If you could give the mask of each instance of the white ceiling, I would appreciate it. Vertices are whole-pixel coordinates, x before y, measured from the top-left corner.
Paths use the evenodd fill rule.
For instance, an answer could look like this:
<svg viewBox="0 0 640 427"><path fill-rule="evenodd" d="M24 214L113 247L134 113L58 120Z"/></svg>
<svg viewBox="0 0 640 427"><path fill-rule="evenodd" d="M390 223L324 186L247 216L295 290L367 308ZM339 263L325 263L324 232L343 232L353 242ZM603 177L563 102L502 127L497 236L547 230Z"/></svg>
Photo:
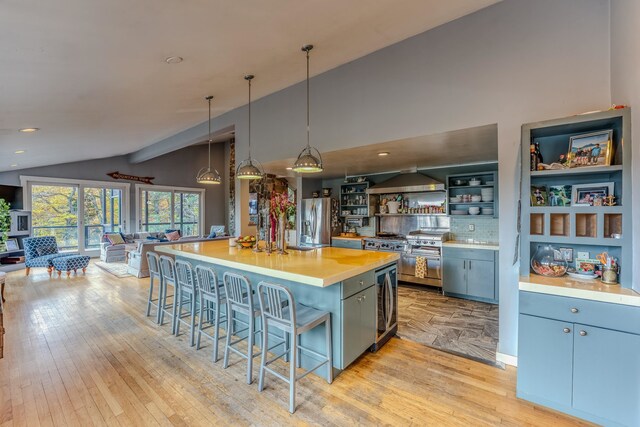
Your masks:
<svg viewBox="0 0 640 427"><path fill-rule="evenodd" d="M446 166L488 163L498 161L497 125L493 124L442 133L374 144L358 147L322 153L325 170L320 173L307 176L310 177L333 178L337 177L367 175L379 173L432 168ZM294 177L296 173L286 169L294 163L295 158L290 158L264 164L265 171L281 176ZM378 156L382 152L389 152L387 156Z"/></svg>
<svg viewBox="0 0 640 427"><path fill-rule="evenodd" d="M215 116L246 103L246 83L241 77L248 72L256 74L254 89L255 98L267 95L302 80L304 76L304 57L300 50L302 43L314 43L312 74L318 74L382 48L495 3L500 0L271 0L186 0L57 0L0 0L0 172L15 163L22 168L130 153L205 121L207 113L205 95L214 94L213 112ZM184 57L184 63L168 65L163 60L174 55ZM18 133L17 128L38 127L41 131L30 134ZM28 151L24 154L13 154L19 149Z"/></svg>

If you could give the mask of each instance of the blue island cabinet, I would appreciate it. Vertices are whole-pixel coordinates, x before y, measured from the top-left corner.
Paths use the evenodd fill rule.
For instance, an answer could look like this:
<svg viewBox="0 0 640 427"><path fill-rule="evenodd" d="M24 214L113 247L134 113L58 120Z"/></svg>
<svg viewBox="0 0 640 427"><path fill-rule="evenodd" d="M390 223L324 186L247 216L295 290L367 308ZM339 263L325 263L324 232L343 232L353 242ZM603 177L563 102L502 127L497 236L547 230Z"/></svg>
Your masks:
<svg viewBox="0 0 640 427"><path fill-rule="evenodd" d="M640 426L640 307L522 291L520 297L517 396L606 426Z"/></svg>

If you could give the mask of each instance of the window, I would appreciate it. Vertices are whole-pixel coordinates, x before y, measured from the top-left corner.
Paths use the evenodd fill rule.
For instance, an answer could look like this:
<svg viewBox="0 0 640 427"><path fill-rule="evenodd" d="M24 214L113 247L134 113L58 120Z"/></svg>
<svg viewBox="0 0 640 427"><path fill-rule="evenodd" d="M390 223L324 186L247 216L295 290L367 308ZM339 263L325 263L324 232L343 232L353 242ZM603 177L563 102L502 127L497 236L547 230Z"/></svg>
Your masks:
<svg viewBox="0 0 640 427"><path fill-rule="evenodd" d="M179 229L182 236L199 236L203 234L204 202L204 190L169 187L162 187L138 186L138 210L137 208L139 230L146 232L163 232L168 229Z"/></svg>
<svg viewBox="0 0 640 427"><path fill-rule="evenodd" d="M25 210L32 210L32 222L33 236L55 236L60 251L77 251L83 254L95 255L99 252L102 235L107 232L125 232L128 215L129 184L107 182L41 177L21 176L21 182L25 191L24 200Z"/></svg>

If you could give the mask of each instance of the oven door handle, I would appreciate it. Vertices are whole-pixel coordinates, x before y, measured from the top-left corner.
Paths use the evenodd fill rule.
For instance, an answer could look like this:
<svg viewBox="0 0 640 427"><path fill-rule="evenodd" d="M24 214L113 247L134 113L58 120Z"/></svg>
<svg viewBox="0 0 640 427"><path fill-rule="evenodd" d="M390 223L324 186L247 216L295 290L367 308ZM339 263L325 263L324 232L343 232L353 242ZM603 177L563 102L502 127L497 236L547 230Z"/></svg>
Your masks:
<svg viewBox="0 0 640 427"><path fill-rule="evenodd" d="M443 257L440 255L420 255L404 253L403 252L402 257L411 258L413 258L414 259L418 257L422 257L426 259L435 260L439 260Z"/></svg>

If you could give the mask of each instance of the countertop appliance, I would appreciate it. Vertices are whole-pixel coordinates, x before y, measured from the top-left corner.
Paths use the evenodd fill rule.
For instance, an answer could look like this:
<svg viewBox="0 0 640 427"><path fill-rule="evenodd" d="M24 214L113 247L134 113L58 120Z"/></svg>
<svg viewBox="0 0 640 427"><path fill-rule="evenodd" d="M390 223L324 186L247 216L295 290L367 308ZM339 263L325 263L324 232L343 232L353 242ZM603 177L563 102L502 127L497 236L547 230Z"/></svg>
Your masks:
<svg viewBox="0 0 640 427"><path fill-rule="evenodd" d="M442 287L442 246L443 242L449 239L449 231L444 229L423 229L410 232L406 237L407 241L406 250L402 253L400 263L400 280L419 284ZM426 264L426 271L424 277L416 277L416 261L417 257L424 257Z"/></svg>
<svg viewBox="0 0 640 427"><path fill-rule="evenodd" d="M324 246L330 246L331 242L332 228L332 205L331 198L313 198L302 200L301 226L300 245L317 247Z"/></svg>
<svg viewBox="0 0 640 427"><path fill-rule="evenodd" d="M375 281L377 304L376 327L377 331L375 344L372 345L371 350L376 351L386 343L390 338L396 334L398 326L397 320L398 320L398 286L397 267L393 265L375 271Z"/></svg>

